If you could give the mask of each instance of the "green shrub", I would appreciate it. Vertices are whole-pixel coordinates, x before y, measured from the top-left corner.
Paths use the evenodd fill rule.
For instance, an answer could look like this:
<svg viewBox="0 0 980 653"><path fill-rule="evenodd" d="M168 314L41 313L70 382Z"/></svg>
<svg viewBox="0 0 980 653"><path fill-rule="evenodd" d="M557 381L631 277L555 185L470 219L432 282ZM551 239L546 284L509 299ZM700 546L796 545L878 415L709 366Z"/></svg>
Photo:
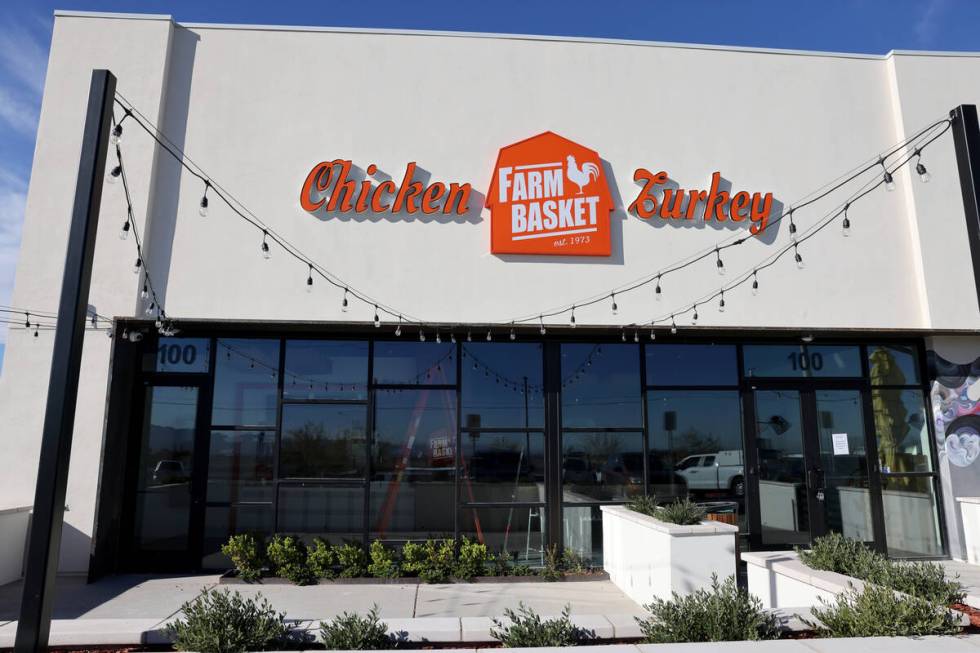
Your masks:
<svg viewBox="0 0 980 653"><path fill-rule="evenodd" d="M453 574L455 577L464 580L469 580L474 577L487 575L489 564L493 559L485 544L474 542L463 536Z"/></svg>
<svg viewBox="0 0 980 653"><path fill-rule="evenodd" d="M702 588L687 596L682 596L675 592L671 600L656 599L645 607L652 615L646 619L636 618L647 643L701 642L775 639L778 635L778 619L764 610L759 599L745 591L737 588L734 576L729 577L724 583L720 583L714 574L710 591Z"/></svg>
<svg viewBox="0 0 980 653"><path fill-rule="evenodd" d="M514 558L508 551L503 551L494 556L492 569L495 576L525 576L532 575L532 571L530 567L524 564L516 563Z"/></svg>
<svg viewBox="0 0 980 653"><path fill-rule="evenodd" d="M846 537L838 533L831 533L814 540L809 550L796 549L801 561L811 568L836 572L947 606L962 601L965 594L963 586L955 579L947 579L943 567L937 563L917 562L898 562L889 560L863 543Z"/></svg>
<svg viewBox="0 0 980 653"><path fill-rule="evenodd" d="M330 544L320 538L315 538L312 546L307 550L307 565L311 573L318 578L333 578L335 574L334 570L335 558L334 551Z"/></svg>
<svg viewBox="0 0 980 653"><path fill-rule="evenodd" d="M489 633L505 647L558 647L573 646L589 642L595 639L594 631L586 630L573 625L569 620L570 608L566 605L559 619L544 620L536 613L521 602L517 612L509 608L505 610L505 616L511 622L506 625L497 619L493 619L494 628Z"/></svg>
<svg viewBox="0 0 980 653"><path fill-rule="evenodd" d="M334 547L334 555L338 564L340 569L339 574L340 578L355 578L365 576L367 572L367 557L363 548L360 544L352 542L348 542Z"/></svg>
<svg viewBox="0 0 980 653"><path fill-rule="evenodd" d="M288 634L284 614L275 612L267 600L258 595L255 600L243 598L238 592L230 593L227 589L222 592L206 589L194 599L181 605L182 617L166 625L165 631L172 640L177 651L196 651L202 653L235 653L275 649L285 642Z"/></svg>
<svg viewBox="0 0 980 653"><path fill-rule="evenodd" d="M589 565L583 556L568 548L564 548L562 556L562 567L565 572L579 574L585 573L589 570Z"/></svg>
<svg viewBox="0 0 980 653"><path fill-rule="evenodd" d="M365 618L355 614L344 613L330 622L320 622L320 637L326 649L331 650L376 650L392 648L395 640L387 632L387 625L380 621L378 614L378 606L374 605Z"/></svg>
<svg viewBox="0 0 980 653"><path fill-rule="evenodd" d="M260 545L256 538L248 534L232 535L226 544L222 545L221 552L231 560L235 567L239 578L249 582L257 581L261 578L263 565L263 558Z"/></svg>
<svg viewBox="0 0 980 653"><path fill-rule="evenodd" d="M832 604L820 599L823 608L811 608L811 612L817 621L802 620L819 636L826 637L923 636L956 634L960 629L957 617L942 604L916 597L897 594L890 588L867 583L862 592L857 592L853 587L836 597Z"/></svg>
<svg viewBox="0 0 980 653"><path fill-rule="evenodd" d="M427 557L424 545L418 542L408 541L402 546L401 555L402 567L404 571L410 574L418 576L426 564Z"/></svg>
<svg viewBox="0 0 980 653"><path fill-rule="evenodd" d="M879 554L866 546L862 542L846 537L839 533L831 533L814 539L809 549L796 548L795 550L803 563L814 569L835 572L861 579L866 579L879 572L879 568L886 564L886 560Z"/></svg>
<svg viewBox="0 0 980 653"><path fill-rule="evenodd" d="M653 495L641 495L633 498L627 505L628 509L650 516L655 516L657 505L656 497Z"/></svg>
<svg viewBox="0 0 980 653"><path fill-rule="evenodd" d="M298 585L306 585L315 582L316 577L307 565L307 559L306 548L302 541L292 536L284 536L276 535L268 543L266 549L266 555L276 575L285 578Z"/></svg>
<svg viewBox="0 0 980 653"><path fill-rule="evenodd" d="M374 540L370 546L370 558L371 562L368 566L368 571L373 577L389 579L401 576L398 565L394 559L393 552L386 547L380 540Z"/></svg>
<svg viewBox="0 0 980 653"><path fill-rule="evenodd" d="M946 578L944 568L937 563L923 562L889 562L870 578L871 582L882 585L898 591L946 606L962 602L965 596L964 587L956 579L950 580Z"/></svg>
<svg viewBox="0 0 980 653"><path fill-rule="evenodd" d="M672 502L659 507L654 516L658 519L665 522L680 525L693 525L700 524L705 515L705 511L703 507L693 502L688 498L678 499Z"/></svg>
<svg viewBox="0 0 980 653"><path fill-rule="evenodd" d="M402 548L402 567L406 572L416 575L426 583L436 583L448 581L454 571L455 561L454 541L449 539L444 540L428 540L423 543L413 542L406 542Z"/></svg>
<svg viewBox="0 0 980 653"><path fill-rule="evenodd" d="M545 551L545 565L540 574L543 579L550 582L557 581L562 578L562 558L557 545L553 544L547 547Z"/></svg>

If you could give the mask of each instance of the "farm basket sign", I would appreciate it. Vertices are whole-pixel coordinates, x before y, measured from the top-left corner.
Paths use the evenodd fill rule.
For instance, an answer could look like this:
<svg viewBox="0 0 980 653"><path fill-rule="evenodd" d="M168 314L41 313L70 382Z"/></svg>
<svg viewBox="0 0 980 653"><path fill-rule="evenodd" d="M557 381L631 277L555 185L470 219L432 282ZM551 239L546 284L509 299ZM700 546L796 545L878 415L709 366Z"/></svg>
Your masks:
<svg viewBox="0 0 980 653"><path fill-rule="evenodd" d="M510 255L609 256L611 252L611 213L615 208L606 171L598 152L548 131L499 149L484 205L490 211L491 253ZM373 162L362 171L349 160L336 159L317 163L306 176L300 195L300 204L306 212L328 218L339 213L388 213L392 218L419 213L463 216L470 212L471 183L430 181L414 162L408 163L400 184L380 172ZM732 192L722 186L720 172L713 173L709 190L687 190L670 186L667 171L653 173L644 168L636 168L632 179L642 186L627 211L639 219L726 221L744 224L754 236L766 229L773 203L772 193Z"/></svg>

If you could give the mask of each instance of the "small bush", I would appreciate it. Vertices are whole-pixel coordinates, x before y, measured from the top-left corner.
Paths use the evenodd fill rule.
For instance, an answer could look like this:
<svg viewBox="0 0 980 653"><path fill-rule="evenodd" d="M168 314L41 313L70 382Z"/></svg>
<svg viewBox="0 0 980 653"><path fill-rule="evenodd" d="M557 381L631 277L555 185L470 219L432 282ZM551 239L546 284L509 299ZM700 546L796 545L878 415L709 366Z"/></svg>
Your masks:
<svg viewBox="0 0 980 653"><path fill-rule="evenodd" d="M802 620L821 637L851 637L947 635L959 632L958 618L942 604L916 597L896 594L892 589L867 583L861 593L852 588L837 596L833 604L820 599L823 608L811 608L811 612L817 621Z"/></svg>
<svg viewBox="0 0 980 653"><path fill-rule="evenodd" d="M505 625L497 619L493 619L494 628L489 633L505 647L513 648L520 647L558 647L573 646L592 641L596 638L594 631L586 630L573 625L569 619L570 607L566 605L562 612L561 617L556 619L544 620L530 608L521 602L517 612L507 608L504 614L511 624Z"/></svg>
<svg viewBox="0 0 980 653"><path fill-rule="evenodd" d="M655 516L657 505L656 497L652 495L642 495L634 497L628 504L627 507L631 510L650 516Z"/></svg>
<svg viewBox="0 0 980 653"><path fill-rule="evenodd" d="M370 558L371 562L368 566L368 571L373 577L389 579L399 577L400 573L398 565L394 559L393 552L386 547L380 540L374 540L370 546Z"/></svg>
<svg viewBox="0 0 980 653"><path fill-rule="evenodd" d="M489 563L493 560L485 544L472 541L464 537L461 542L457 561L453 573L454 577L464 580L469 580L477 576L487 575Z"/></svg>
<svg viewBox="0 0 980 653"><path fill-rule="evenodd" d="M377 650L391 648L395 641L387 632L387 625L379 620L378 608L376 604L365 617L354 614L344 613L330 622L320 622L320 637L326 649L331 650Z"/></svg>
<svg viewBox="0 0 980 653"><path fill-rule="evenodd" d="M318 578L323 578L327 579L335 577L334 571L335 557L333 549L330 544L320 538L316 538L307 552L307 565L311 574Z"/></svg>
<svg viewBox="0 0 980 653"><path fill-rule="evenodd" d="M284 536L276 535L269 542L266 548L266 554L275 574L289 580L298 585L307 585L315 582L315 576L307 565L307 557L306 548L302 541L292 536Z"/></svg>
<svg viewBox="0 0 980 653"><path fill-rule="evenodd" d="M547 547L545 551L545 566L540 573L541 577L545 580L551 582L560 580L562 576L562 559L557 545L553 544Z"/></svg>
<svg viewBox="0 0 980 653"><path fill-rule="evenodd" d="M406 572L416 575L426 583L436 583L448 581L454 571L455 561L454 544L452 540L428 540L422 543L414 542L406 542L402 549L402 566Z"/></svg>
<svg viewBox="0 0 980 653"><path fill-rule="evenodd" d="M584 557L575 551L565 547L562 556L562 567L565 572L579 574L586 573L589 569L589 565Z"/></svg>
<svg viewBox="0 0 980 653"><path fill-rule="evenodd" d="M288 634L284 614L275 612L267 600L258 595L255 600L243 598L238 592L204 590L193 600L183 604L181 608L183 617L166 625L165 632L174 642L174 648L179 651L196 651L202 653L235 653L275 649L285 642Z"/></svg>
<svg viewBox="0 0 980 653"><path fill-rule="evenodd" d="M338 564L340 569L339 574L340 578L355 578L365 576L367 572L367 557L362 546L358 543L348 542L334 548L334 555Z"/></svg>
<svg viewBox="0 0 980 653"><path fill-rule="evenodd" d="M514 558L508 551L502 551L493 558L493 575L500 576L525 576L532 575L532 571L528 565L516 563Z"/></svg>
<svg viewBox="0 0 980 653"><path fill-rule="evenodd" d="M774 639L778 636L778 619L764 610L759 599L745 591L737 588L734 576L730 576L724 583L719 583L717 576L713 575L711 590L699 589L687 596L681 596L675 592L671 600L656 599L645 607L652 615L646 619L636 618L647 643L702 642Z"/></svg>
<svg viewBox="0 0 980 653"><path fill-rule="evenodd" d="M402 546L401 555L402 567L404 571L410 574L418 576L426 563L427 557L424 545L418 542L408 541Z"/></svg>
<svg viewBox="0 0 980 653"><path fill-rule="evenodd" d="M226 544L222 545L221 552L230 559L235 567L239 578L248 582L253 582L261 579L263 564L263 558L260 545L256 538L248 534L232 535Z"/></svg>
<svg viewBox="0 0 980 653"><path fill-rule="evenodd" d="M705 509L687 498L676 500L658 508L655 517L665 522L680 525L693 525L700 524L705 515Z"/></svg>
<svg viewBox="0 0 980 653"><path fill-rule="evenodd" d="M955 579L947 579L943 567L935 563L919 562L898 562L889 560L860 542L846 537L838 533L831 533L814 540L809 550L796 548L802 562L811 568L840 573L946 606L962 601L965 594L963 586Z"/></svg>

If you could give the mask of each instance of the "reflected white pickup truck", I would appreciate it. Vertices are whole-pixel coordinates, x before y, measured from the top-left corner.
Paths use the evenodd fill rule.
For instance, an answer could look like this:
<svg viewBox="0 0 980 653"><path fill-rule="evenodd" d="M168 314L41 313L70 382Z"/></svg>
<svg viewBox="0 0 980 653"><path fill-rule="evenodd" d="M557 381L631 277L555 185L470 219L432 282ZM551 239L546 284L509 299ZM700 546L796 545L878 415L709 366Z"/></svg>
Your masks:
<svg viewBox="0 0 980 653"><path fill-rule="evenodd" d="M730 450L711 453L688 456L677 463L676 472L685 478L689 490L730 490L734 495L739 497L744 496L745 488L742 451L738 450Z"/></svg>

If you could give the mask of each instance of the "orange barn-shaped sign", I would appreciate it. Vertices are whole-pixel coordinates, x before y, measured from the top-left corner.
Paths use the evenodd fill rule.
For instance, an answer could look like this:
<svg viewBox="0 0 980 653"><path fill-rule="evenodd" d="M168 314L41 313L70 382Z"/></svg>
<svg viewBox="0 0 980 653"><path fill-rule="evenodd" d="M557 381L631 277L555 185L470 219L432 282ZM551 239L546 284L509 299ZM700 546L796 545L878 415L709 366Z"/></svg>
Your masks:
<svg viewBox="0 0 980 653"><path fill-rule="evenodd" d="M524 254L606 256L611 255L610 216L613 205L606 176L598 153L551 132L544 133L502 148L499 153L487 195L486 205L491 211L491 251L495 254Z"/></svg>

